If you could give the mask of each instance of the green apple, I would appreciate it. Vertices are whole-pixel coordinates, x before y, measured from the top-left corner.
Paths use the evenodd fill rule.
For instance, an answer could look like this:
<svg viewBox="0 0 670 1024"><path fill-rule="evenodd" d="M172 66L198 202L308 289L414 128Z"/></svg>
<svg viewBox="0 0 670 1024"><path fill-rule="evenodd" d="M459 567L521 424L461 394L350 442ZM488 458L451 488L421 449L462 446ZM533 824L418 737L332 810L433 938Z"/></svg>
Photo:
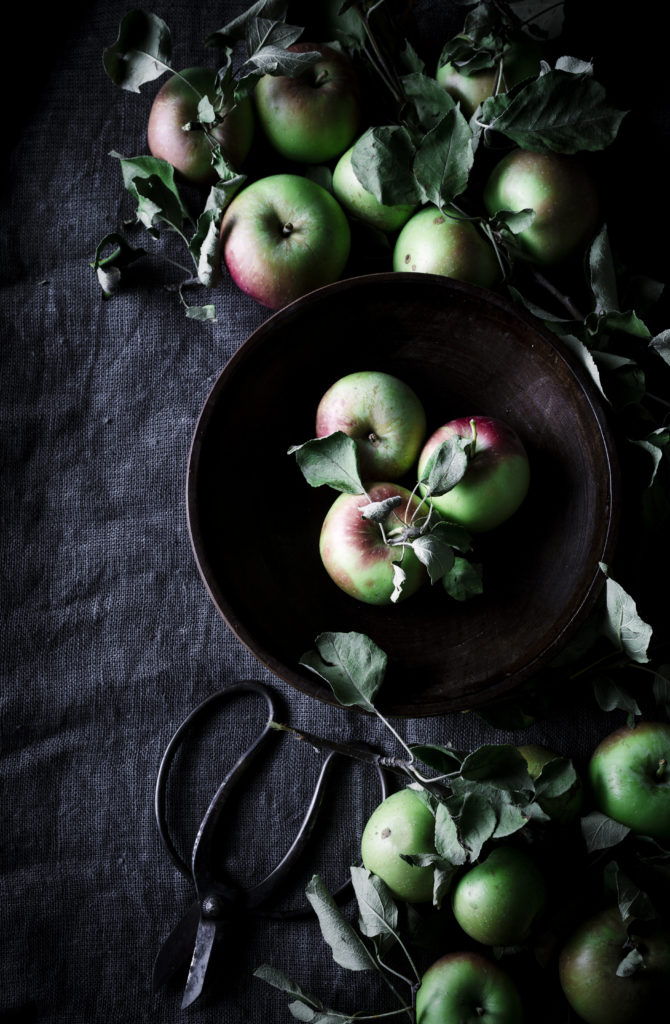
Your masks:
<svg viewBox="0 0 670 1024"><path fill-rule="evenodd" d="M467 75L461 71L450 61L439 67L436 74L436 80L460 105L462 113L469 119L480 104L493 94L499 72L498 66L490 69L483 69ZM540 68L540 54L537 46L530 38L511 42L504 52L502 75L497 93L505 93L520 82L538 75Z"/></svg>
<svg viewBox="0 0 670 1024"><path fill-rule="evenodd" d="M422 404L415 392L405 383L392 375L377 371L357 371L337 380L320 399L316 416L316 437L323 437L340 430L356 440L359 468L364 479L393 480L407 472L418 456L426 431L426 418Z"/></svg>
<svg viewBox="0 0 670 1024"><path fill-rule="evenodd" d="M255 181L236 196L225 213L221 228L222 255L231 276L240 288L263 305L277 309L312 290L335 281L343 271L349 255L350 231L346 216L332 195L315 182L298 175L280 174Z"/></svg>
<svg viewBox="0 0 670 1024"><path fill-rule="evenodd" d="M424 974L416 995L416 1024L521 1024L523 1017L521 998L517 989L509 976L499 966L476 952L456 952L447 955L435 962Z"/></svg>
<svg viewBox="0 0 670 1024"><path fill-rule="evenodd" d="M401 601L415 593L427 579L427 571L409 545L399 546L386 543L378 524L363 517L363 511L368 503L364 495L341 494L334 502L324 520L321 531L319 548L322 562L331 579L348 595L368 604L381 605L390 604L394 589L394 566L399 563L406 574L400 597ZM399 495L403 502L387 516L383 523L387 538L391 540L391 531L401 530L410 525L412 517L422 509L422 501L399 484L384 482L368 486L367 493L371 502L379 502Z"/></svg>
<svg viewBox="0 0 670 1024"><path fill-rule="evenodd" d="M364 829L361 842L361 851L364 866L383 880L396 898L411 902L431 902L433 895L433 868L429 866L414 866L403 860L401 855L435 854L434 837L435 819L430 809L412 789L404 789L386 798L371 815Z"/></svg>
<svg viewBox="0 0 670 1024"><path fill-rule="evenodd" d="M535 210L535 217L531 225L516 235L516 240L526 256L533 261L547 266L558 264L581 249L594 233L597 225L599 205L594 184L577 157L551 153L539 153L516 149L505 156L492 171L484 190L484 203L491 216L503 211Z"/></svg>
<svg viewBox="0 0 670 1024"><path fill-rule="evenodd" d="M555 821L561 824L566 824L576 818L580 812L583 800L583 788L581 780L578 776L566 792L557 796L543 795L537 800L541 809ZM559 757L555 752L541 745L529 744L517 748L526 761L530 776L535 782L541 775L543 770L547 764Z"/></svg>
<svg viewBox="0 0 670 1024"><path fill-rule="evenodd" d="M415 205L400 204L389 206L381 204L374 195L366 190L356 176L352 163L353 145L339 159L333 173L333 190L336 197L347 212L363 222L384 232L395 232L405 224L415 209Z"/></svg>
<svg viewBox="0 0 670 1024"><path fill-rule="evenodd" d="M538 916L544 908L547 898L546 886L541 872L532 859L521 849L511 846L500 846L494 848L485 859L468 870L457 882L452 895L453 913L460 927L474 940L492 946L508 946L521 944L527 940Z"/></svg>
<svg viewBox="0 0 670 1024"><path fill-rule="evenodd" d="M446 494L432 497L432 503L444 518L476 533L493 529L509 518L519 507L527 494L530 478L528 458L523 445L515 431L503 421L491 417L475 416L456 419L444 424L429 437L419 457L417 477L421 480L431 457L441 443L455 436L470 439L475 435L475 448L463 478Z"/></svg>
<svg viewBox="0 0 670 1024"><path fill-rule="evenodd" d="M639 722L634 728L622 727L606 737L593 752L588 767L588 775L595 805L603 813L629 827L636 833L646 835L663 842L670 842L670 723Z"/></svg>
<svg viewBox="0 0 670 1024"><path fill-rule="evenodd" d="M161 87L152 104L147 128L148 146L153 156L164 159L174 167L184 179L199 185L213 184L218 178L211 164L212 148L204 132L200 130L184 131L183 125L197 120L199 100L205 96L213 99L216 80L216 71L205 67L196 67L187 69L172 77ZM239 168L249 151L253 138L254 120L251 102L245 98L227 114L222 122L210 132L220 145L224 155L235 168Z"/></svg>
<svg viewBox="0 0 670 1024"><path fill-rule="evenodd" d="M586 1024L646 1024L667 1019L670 1002L670 927L663 921L624 923L616 906L599 912L580 925L568 940L559 955L559 976L562 989L571 1007ZM633 973L623 977L617 976L617 968L628 952L636 948L644 960Z"/></svg>
<svg viewBox="0 0 670 1024"><path fill-rule="evenodd" d="M288 47L293 52L319 51L324 58L295 77L265 75L259 79L254 95L258 118L271 145L283 158L304 163L323 163L340 156L350 145L358 132L360 116L359 89L353 65L344 54L325 45L302 42Z"/></svg>
<svg viewBox="0 0 670 1024"><path fill-rule="evenodd" d="M464 219L455 213L443 213L432 204L415 213L405 224L397 238L393 255L393 270L399 272L429 273L445 276L490 288L496 283L500 275L498 261L492 246L479 232L472 222Z"/></svg>

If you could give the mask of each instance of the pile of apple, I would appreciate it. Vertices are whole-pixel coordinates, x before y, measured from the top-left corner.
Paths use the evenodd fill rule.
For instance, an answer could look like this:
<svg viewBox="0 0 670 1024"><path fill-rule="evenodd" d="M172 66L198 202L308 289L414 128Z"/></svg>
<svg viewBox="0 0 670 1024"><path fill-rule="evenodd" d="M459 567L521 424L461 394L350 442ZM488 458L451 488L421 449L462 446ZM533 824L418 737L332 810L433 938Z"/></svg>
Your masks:
<svg viewBox="0 0 670 1024"><path fill-rule="evenodd" d="M325 516L320 535L320 556L330 578L347 594L366 603L381 605L411 596L429 577L432 583L441 578L448 592L459 599L481 590L478 572L474 588L464 588L464 577L475 572L462 555L470 550L470 533L488 532L508 519L520 506L527 493L530 477L528 456L516 432L503 421L482 415L458 418L439 426L426 441L426 416L420 398L406 383L387 373L371 370L354 372L336 381L321 398L316 412L316 438L292 449L308 482L316 487L326 483L342 492ZM411 491L397 482L417 464L418 483ZM343 473L343 465L348 458L352 465Z"/></svg>
<svg viewBox="0 0 670 1024"><path fill-rule="evenodd" d="M245 96L234 106L218 113L216 126L207 131L195 130L203 103L215 104L216 74L211 68L189 68L170 78L156 95L148 122L148 142L151 153L172 165L181 179L200 186L217 184L217 173L212 164L212 145L217 143L227 168L239 173L245 166L256 128L288 170L248 182L227 207L220 229L221 254L232 278L245 293L274 310L318 287L333 282L344 273L351 252L350 218L386 234L391 241L393 269L400 272L428 272L492 288L501 279L500 261L489 235L455 207L413 202L386 205L364 187L357 173L357 145L365 138L359 85L353 64L344 53L322 43L298 42L287 48L291 53L321 56L295 76L266 74L259 78L251 98ZM515 232L515 245L525 258L544 265L556 265L584 245L593 233L599 213L595 188L576 157L550 152L531 152L516 148L494 167L483 192L483 202L490 216L535 213L531 224ZM467 118L485 98L539 72L539 60L533 43L512 43L505 54L503 83L487 70L466 76L448 62L437 69L436 82L458 101ZM328 189L309 176L317 165L325 173Z"/></svg>
<svg viewBox="0 0 670 1024"><path fill-rule="evenodd" d="M553 951L549 964L571 1008L587 1024L642 1024L667 1018L670 995L670 922L650 912L648 905L640 915L632 897L617 904L593 886L581 904L566 917L563 907L557 908L550 877L533 842L523 842L516 836L491 842L476 862L455 866L450 892L450 908L438 912L451 915L462 939L423 973L416 995L416 1024L434 1024L479 1019L504 1024L520 1024L523 1018L523 996L501 961L501 955L531 944L538 931L549 929ZM628 828L632 836L644 837L662 858L670 848L670 725L645 721L634 728L623 727L604 739L591 755L586 786L579 779L558 798L540 798L541 809L552 819L551 828L566 830L575 828L583 803L589 801L606 819ZM417 786L391 794L372 814L362 834L362 856L365 867L384 882L396 900L427 904L434 899L435 814ZM532 779L539 779L557 757L544 747L519 747ZM571 865L561 862L562 869L569 874Z"/></svg>

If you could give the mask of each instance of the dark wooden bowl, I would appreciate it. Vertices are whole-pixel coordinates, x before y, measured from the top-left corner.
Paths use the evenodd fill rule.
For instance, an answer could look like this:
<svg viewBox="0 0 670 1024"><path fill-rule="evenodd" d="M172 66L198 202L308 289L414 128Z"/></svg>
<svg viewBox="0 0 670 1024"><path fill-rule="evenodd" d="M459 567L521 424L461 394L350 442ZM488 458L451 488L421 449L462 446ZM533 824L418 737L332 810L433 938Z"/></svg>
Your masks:
<svg viewBox="0 0 670 1024"><path fill-rule="evenodd" d="M212 599L234 633L274 673L306 693L333 703L330 689L298 661L322 631L358 631L368 635L389 654L389 670L378 703L388 715L422 716L469 708L502 696L542 667L567 642L593 606L604 580L597 564L610 558L615 532L617 475L615 453L595 388L558 341L518 309L489 291L431 275L381 274L342 281L308 295L272 316L243 344L222 371L205 404L194 435L188 471L187 498L191 538L199 569ZM512 519L477 541L477 553L484 566L485 594L462 604L448 598L439 584L394 607L365 606L339 591L321 565L317 544L323 516L336 496L330 488L310 489L286 449L314 436L315 409L322 394L338 377L361 368L391 372L413 387L424 403L430 431L455 416L483 414L501 418L514 427L528 448L532 476L529 496Z"/></svg>

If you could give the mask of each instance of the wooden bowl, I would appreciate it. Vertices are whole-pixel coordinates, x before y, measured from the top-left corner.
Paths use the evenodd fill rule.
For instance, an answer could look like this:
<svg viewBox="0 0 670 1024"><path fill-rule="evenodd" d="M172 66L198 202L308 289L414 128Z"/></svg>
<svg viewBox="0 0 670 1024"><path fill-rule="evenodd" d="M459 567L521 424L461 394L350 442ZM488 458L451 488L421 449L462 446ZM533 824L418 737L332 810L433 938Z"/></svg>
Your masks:
<svg viewBox="0 0 670 1024"><path fill-rule="evenodd" d="M377 703L388 715L423 716L470 708L501 697L546 664L570 638L592 608L604 581L597 563L610 560L615 535L617 476L615 452L595 387L558 340L520 310L489 291L433 275L387 273L341 281L307 295L272 316L239 348L220 374L201 412L190 454L187 489L189 527L197 564L213 601L234 633L271 671L304 692L334 704L330 688L298 661L322 631L358 631L368 635L389 654L389 670ZM323 518L336 495L330 488L309 488L288 449L315 436L314 415L321 395L338 377L364 368L391 372L413 387L425 405L429 433L453 417L482 414L501 418L513 426L526 445L531 465L531 487L525 503L509 521L477 540L477 558L483 563L485 594L462 604L447 597L440 583L393 607L366 606L345 595L331 581L321 564L317 543Z"/></svg>

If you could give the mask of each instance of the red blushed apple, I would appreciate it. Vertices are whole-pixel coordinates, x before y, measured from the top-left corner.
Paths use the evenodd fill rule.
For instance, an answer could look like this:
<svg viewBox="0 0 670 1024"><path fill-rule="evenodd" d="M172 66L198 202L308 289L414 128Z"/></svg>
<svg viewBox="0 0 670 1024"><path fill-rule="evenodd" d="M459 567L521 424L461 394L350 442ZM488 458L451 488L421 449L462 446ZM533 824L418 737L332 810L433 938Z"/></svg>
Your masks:
<svg viewBox="0 0 670 1024"><path fill-rule="evenodd" d="M501 420L482 416L474 416L452 420L436 430L426 443L419 458L418 475L421 480L431 455L441 443L457 435L469 441L475 438L475 447L464 476L452 489L443 495L430 497L434 506L444 518L474 532L485 532L501 524L517 510L527 493L530 476L528 459L523 444L514 430Z"/></svg>
<svg viewBox="0 0 670 1024"><path fill-rule="evenodd" d="M341 494L334 502L324 520L320 538L320 553L323 564L331 578L345 593L363 602L378 605L389 604L394 591L393 564L398 562L406 574L401 600L413 594L427 579L427 571L409 546L395 546L385 542L378 524L362 516L368 502L365 495ZM392 483L375 483L367 491L371 502L379 502L398 495L404 501L387 516L383 525L388 538L395 531L401 532L410 522L415 513L420 517L421 500L402 487Z"/></svg>
<svg viewBox="0 0 670 1024"><path fill-rule="evenodd" d="M343 54L325 45L300 42L289 47L289 51L298 52L320 51L323 59L295 77L265 75L259 80L254 95L259 120L267 137L274 149L287 159L307 163L326 162L342 154L354 140L358 129L360 115L359 88L353 65Z"/></svg>
<svg viewBox="0 0 670 1024"><path fill-rule="evenodd" d="M317 409L316 420L316 437L323 437L340 430L355 439L358 451L359 467L364 479L395 479L402 476L412 465L417 457L426 432L426 420L422 404L414 391L405 383L392 375L377 371L357 371L339 379L324 394Z"/></svg>
<svg viewBox="0 0 670 1024"><path fill-rule="evenodd" d="M239 288L264 305L276 310L312 290L335 281L343 271L349 255L350 229L343 211L333 196L315 182L297 175L279 174L255 181L236 196L225 213L221 229L222 255L231 276Z"/></svg>
<svg viewBox="0 0 670 1024"><path fill-rule="evenodd" d="M214 97L216 71L205 67L188 68L169 79L157 93L150 112L147 131L149 149L153 156L164 159L174 167L184 179L200 185L213 184L218 178L211 164L212 147L203 130L183 131L183 125L197 120L199 99L204 96ZM250 100L246 99L228 113L221 124L212 129L211 135L220 145L224 156L235 168L239 168L247 155L252 142L254 126L253 112Z"/></svg>

